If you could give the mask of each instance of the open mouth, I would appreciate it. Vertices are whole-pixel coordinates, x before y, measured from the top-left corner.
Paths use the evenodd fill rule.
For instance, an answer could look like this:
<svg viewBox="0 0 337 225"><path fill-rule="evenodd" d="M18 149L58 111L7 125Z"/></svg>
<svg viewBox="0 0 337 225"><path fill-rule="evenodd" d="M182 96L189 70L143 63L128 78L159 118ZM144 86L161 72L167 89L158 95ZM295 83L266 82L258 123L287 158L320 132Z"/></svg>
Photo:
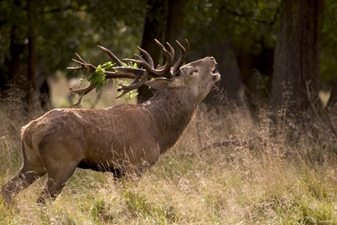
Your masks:
<svg viewBox="0 0 337 225"><path fill-rule="evenodd" d="M212 72L213 74L218 73L219 73L218 68L218 64L215 64L214 68Z"/></svg>
<svg viewBox="0 0 337 225"><path fill-rule="evenodd" d="M217 81L216 82L220 80L221 76L219 73L218 68L218 64L215 64L213 71L212 69L213 80Z"/></svg>

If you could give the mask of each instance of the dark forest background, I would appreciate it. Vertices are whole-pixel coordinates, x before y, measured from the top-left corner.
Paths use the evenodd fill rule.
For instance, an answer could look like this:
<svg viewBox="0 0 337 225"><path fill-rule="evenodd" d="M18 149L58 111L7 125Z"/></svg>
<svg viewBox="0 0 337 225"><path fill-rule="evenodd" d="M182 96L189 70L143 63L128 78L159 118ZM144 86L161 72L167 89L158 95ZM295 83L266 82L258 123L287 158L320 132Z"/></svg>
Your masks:
<svg viewBox="0 0 337 225"><path fill-rule="evenodd" d="M38 104L48 109L49 88L47 78L54 75L57 71L61 71L69 78L78 75L65 70L70 64L75 52L94 63L105 63L108 59L95 45L101 45L108 48L121 58L130 57L137 52L137 44L148 51L157 63L163 62L160 50L154 41L154 37L162 42L188 39L192 47L187 58L187 62L211 55L216 58L222 79L204 102L214 106L222 106L227 104L248 105L252 114L257 104L270 106L276 109L285 104L290 104L290 112L305 113L312 111L319 114L323 108L319 96L320 90L331 94L326 106L333 107L337 101L337 63L337 2L330 0L247 0L240 1L228 0L135 0L121 1L77 0L50 1L44 0L37 1L29 0L1 0L0 5L0 82L1 98L6 99L14 85L21 90L21 98L27 107ZM139 101L149 98L147 89L140 89Z"/></svg>

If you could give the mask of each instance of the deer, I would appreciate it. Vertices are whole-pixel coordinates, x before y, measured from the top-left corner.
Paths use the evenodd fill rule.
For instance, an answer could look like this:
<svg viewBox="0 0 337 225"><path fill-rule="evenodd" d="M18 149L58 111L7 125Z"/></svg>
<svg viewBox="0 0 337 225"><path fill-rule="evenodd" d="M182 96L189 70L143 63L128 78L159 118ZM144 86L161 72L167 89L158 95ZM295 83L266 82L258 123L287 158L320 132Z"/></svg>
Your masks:
<svg viewBox="0 0 337 225"><path fill-rule="evenodd" d="M21 136L23 163L18 173L2 187L2 194L7 205L11 204L15 196L45 174L48 176L46 184L37 200L38 203L44 203L55 200L76 168L89 169L96 171L112 172L115 179L135 176L139 177L158 161L160 155L166 152L175 145L188 126L198 106L210 91L215 83L219 81L221 76L217 70L217 63L214 57L206 57L183 65L189 49L189 42L185 38L186 48L178 40L176 42L182 52L180 58L174 63L175 49L166 41L166 47L157 40L155 40L165 56L165 64L154 67L153 59L146 50L137 47L142 55L135 55L135 58L126 58L121 60L105 47L97 46L102 50L115 62L115 66L104 72L105 79L129 78L134 80L128 85L121 84L118 91L123 91L118 97L138 88L142 85L148 85L154 93L153 97L143 103L133 104L122 104L103 109L67 108L59 108L53 109L22 127ZM79 65L66 68L73 71L88 70L93 73L98 67L87 62L76 52L77 59L71 59ZM79 105L83 96L88 93L96 87L97 82L91 82L86 88L70 88L71 92L79 95L79 100L73 105ZM136 63L139 67L135 68L128 67L124 62Z"/></svg>

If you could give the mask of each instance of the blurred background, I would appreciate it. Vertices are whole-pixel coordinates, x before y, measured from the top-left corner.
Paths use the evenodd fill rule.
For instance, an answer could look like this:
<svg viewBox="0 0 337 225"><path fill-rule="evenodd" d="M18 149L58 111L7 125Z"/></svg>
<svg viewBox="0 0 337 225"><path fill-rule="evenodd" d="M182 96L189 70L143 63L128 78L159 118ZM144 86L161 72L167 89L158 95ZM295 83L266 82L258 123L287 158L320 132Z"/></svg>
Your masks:
<svg viewBox="0 0 337 225"><path fill-rule="evenodd" d="M256 105L269 105L275 107L284 104L285 98L283 94L287 90L295 111L306 111L312 109L312 105L319 108L336 104L337 72L337 2L332 0L244 0L240 1L228 0L129 0L125 1L73 0L52 1L42 0L1 0L0 5L0 94L2 101L14 95L19 95L26 111L38 107L47 110L54 107L72 107L71 103L76 101L70 94L69 87L77 86L83 74L66 71L66 67L72 65L71 60L76 52L89 62L98 65L110 59L95 46L100 45L107 47L120 58L132 57L139 53L136 46L140 46L150 53L156 64L164 62L160 49L153 40L168 41L176 48L175 39L183 43L184 38L189 40L191 48L186 61L191 61L211 55L217 59L222 79L205 100L208 105L221 106L228 104L247 105L253 114ZM83 102L82 107L102 107L113 104L116 94L111 86L106 87L88 103ZM143 88L138 96L138 101L145 101L149 96L149 91ZM105 103L98 100L103 94L106 98ZM181 53L177 47L177 56Z"/></svg>

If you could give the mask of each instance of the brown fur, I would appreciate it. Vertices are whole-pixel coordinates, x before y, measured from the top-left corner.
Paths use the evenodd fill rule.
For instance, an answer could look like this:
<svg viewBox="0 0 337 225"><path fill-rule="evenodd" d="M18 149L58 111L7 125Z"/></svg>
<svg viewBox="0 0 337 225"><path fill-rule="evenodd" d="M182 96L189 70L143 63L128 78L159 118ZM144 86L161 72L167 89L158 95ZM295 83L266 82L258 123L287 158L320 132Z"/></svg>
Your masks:
<svg viewBox="0 0 337 225"><path fill-rule="evenodd" d="M139 175L156 162L160 154L164 153L174 145L188 125L198 105L206 96L212 87L220 78L220 74L212 73L216 63L213 57L207 57L181 67L178 75L170 80L159 79L150 81L146 84L156 90L154 97L142 104L134 105L127 104L114 106L106 109L54 109L23 127L21 137L24 160L23 165L18 174L2 187L2 193L7 203L10 203L17 194L47 172L48 178L47 184L37 201L42 202L50 198L54 199L61 191L67 181L77 167L112 172L118 177L128 174L135 174Z"/></svg>

